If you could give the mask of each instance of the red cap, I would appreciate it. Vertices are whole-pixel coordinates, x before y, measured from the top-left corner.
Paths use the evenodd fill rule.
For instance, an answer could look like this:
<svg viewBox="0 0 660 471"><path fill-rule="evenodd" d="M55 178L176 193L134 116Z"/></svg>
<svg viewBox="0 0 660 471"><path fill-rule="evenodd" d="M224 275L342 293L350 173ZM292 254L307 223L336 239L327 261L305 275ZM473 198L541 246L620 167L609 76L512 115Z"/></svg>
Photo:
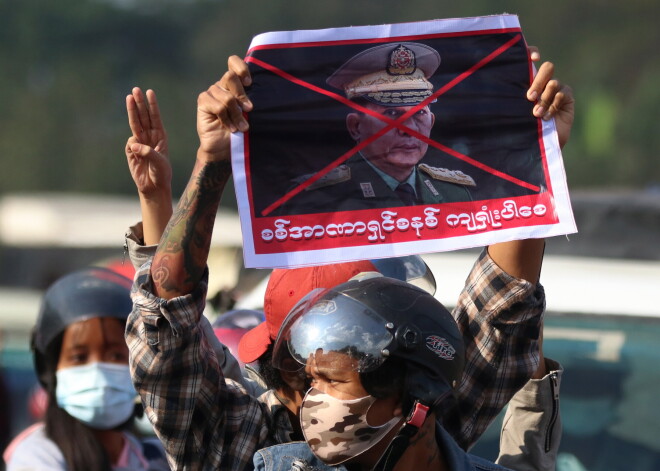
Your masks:
<svg viewBox="0 0 660 471"><path fill-rule="evenodd" d="M258 359L267 349L277 336L280 326L290 311L298 301L311 291L317 288L331 288L347 281L359 273L372 271L378 271L370 261L358 261L345 263L293 269L275 269L271 274L264 297L264 307L265 321L247 332L241 339L238 346L238 355L240 360L245 363L250 363Z"/></svg>

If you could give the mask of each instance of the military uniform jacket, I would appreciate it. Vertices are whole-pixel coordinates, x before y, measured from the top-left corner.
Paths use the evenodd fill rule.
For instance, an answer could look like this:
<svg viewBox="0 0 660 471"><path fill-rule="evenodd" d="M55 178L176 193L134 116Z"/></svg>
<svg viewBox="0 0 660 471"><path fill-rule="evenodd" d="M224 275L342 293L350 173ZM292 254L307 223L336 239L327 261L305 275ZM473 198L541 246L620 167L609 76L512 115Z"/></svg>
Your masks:
<svg viewBox="0 0 660 471"><path fill-rule="evenodd" d="M406 206L401 199L361 155L355 155L344 164L339 166L295 196L281 207L280 214L300 214ZM463 172L433 167L421 162L417 167L415 187L418 205L468 201L472 200L469 188L475 185L474 180ZM314 174L307 174L295 180L292 189L304 182Z"/></svg>

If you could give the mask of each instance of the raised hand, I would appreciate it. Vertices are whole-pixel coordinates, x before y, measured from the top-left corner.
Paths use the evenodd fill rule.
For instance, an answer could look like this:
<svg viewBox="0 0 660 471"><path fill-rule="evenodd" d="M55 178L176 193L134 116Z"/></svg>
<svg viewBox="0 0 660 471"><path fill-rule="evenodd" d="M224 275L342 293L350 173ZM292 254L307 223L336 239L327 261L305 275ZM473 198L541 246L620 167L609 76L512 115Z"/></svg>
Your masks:
<svg viewBox="0 0 660 471"><path fill-rule="evenodd" d="M167 197L171 202L171 185L172 171L168 156L168 147L167 134L163 125L155 92L147 89L145 101L145 96L140 88L135 87L126 98L126 105L129 123L133 135L127 140L125 151L130 172L141 197L150 198L157 196Z"/></svg>
<svg viewBox="0 0 660 471"><path fill-rule="evenodd" d="M252 110L252 104L247 97L244 87L251 85L251 79L247 65L239 56L231 56L228 60L228 70L221 79L199 95L197 113L197 129L200 141L200 151L197 156L209 161L226 160L230 158L229 141L231 133L239 131L244 132L248 130L248 124L243 114Z"/></svg>
<svg viewBox="0 0 660 471"><path fill-rule="evenodd" d="M560 147L564 146L569 139L574 119L574 106L575 102L571 88L554 78L554 64L550 62L544 62L540 67L527 93L528 100L536 103L533 109L534 116L547 120L554 117L557 130ZM537 48L530 46L529 51L532 61L540 61L540 56Z"/></svg>
<svg viewBox="0 0 660 471"><path fill-rule="evenodd" d="M150 245L158 243L172 212L172 192L171 188L172 170L168 157L168 147L167 134L163 125L155 92L147 89L145 101L145 96L140 88L134 87L131 94L126 97L126 105L129 123L132 133L125 146L125 153L130 173L137 188L141 206L144 243Z"/></svg>

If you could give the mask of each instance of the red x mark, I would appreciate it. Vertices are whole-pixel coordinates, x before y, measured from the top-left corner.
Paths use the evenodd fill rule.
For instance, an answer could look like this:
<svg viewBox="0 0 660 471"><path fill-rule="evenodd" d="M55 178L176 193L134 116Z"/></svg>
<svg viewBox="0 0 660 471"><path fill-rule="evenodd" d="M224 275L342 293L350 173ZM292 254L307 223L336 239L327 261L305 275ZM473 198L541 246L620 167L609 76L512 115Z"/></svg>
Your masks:
<svg viewBox="0 0 660 471"><path fill-rule="evenodd" d="M266 216L296 195L350 158L353 155L394 128L398 129L442 151L496 176L533 191L539 191L538 187L495 169L435 141L403 124L407 119L478 70L518 42L522 39L522 35L517 35L511 39L439 89L423 101L406 112L395 120L355 103L336 93L321 88L295 77L280 69L251 56L246 58L246 62L250 62L260 66L292 82L336 100L356 110L374 117L386 123L385 127L367 139L361 142L332 162L295 188L284 195L262 211L262 215Z"/></svg>

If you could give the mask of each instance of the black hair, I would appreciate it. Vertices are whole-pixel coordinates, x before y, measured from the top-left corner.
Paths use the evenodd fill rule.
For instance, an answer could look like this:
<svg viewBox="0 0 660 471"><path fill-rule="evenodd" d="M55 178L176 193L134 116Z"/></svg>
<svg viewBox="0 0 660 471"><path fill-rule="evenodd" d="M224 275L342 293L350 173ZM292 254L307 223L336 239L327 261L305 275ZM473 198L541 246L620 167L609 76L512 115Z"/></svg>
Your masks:
<svg viewBox="0 0 660 471"><path fill-rule="evenodd" d="M56 389L56 373L65 332L61 332L49 343L43 355L38 352L34 352L43 368L40 378L43 382L48 398L45 414L45 435L56 444L64 456L69 471L112 471L111 459L107 454L102 444L98 439L91 428L69 414L57 404ZM127 428L133 421L132 415L127 421L117 427L119 429ZM115 320L121 323L120 319Z"/></svg>
<svg viewBox="0 0 660 471"><path fill-rule="evenodd" d="M272 360L274 348L274 345L271 341L266 350L258 359L259 373L263 379L268 389L275 390L284 388L287 384L283 379L278 369L273 366Z"/></svg>

